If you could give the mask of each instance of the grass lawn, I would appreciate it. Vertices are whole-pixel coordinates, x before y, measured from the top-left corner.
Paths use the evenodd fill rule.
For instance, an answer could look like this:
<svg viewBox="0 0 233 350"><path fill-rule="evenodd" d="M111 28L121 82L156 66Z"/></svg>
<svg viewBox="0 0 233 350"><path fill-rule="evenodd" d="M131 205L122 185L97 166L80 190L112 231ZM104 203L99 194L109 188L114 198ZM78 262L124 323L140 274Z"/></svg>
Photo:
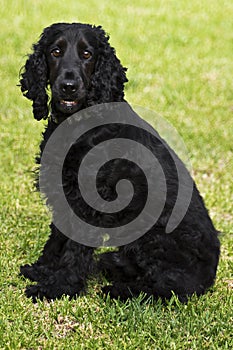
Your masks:
<svg viewBox="0 0 233 350"><path fill-rule="evenodd" d="M120 0L58 1L0 0L1 11L0 52L0 92L1 96L0 115L0 248L1 289L0 300L0 349L157 349L233 349L233 292L233 277L232 202L233 184L232 179L233 163L232 159L233 143L233 4L231 0L198 0L188 1L136 0L132 2ZM101 24L111 36L111 42L124 65L128 67L129 82L126 89L126 98L130 103L149 108L158 113L175 127L185 142L192 164L195 179L217 228L221 233L221 257L215 286L205 295L199 298L193 296L186 305L180 304L174 296L167 306L155 301L141 302L142 297L126 303L101 299L99 283L91 281L88 295L70 302L67 297L50 303L40 302L34 305L24 295L24 288L28 282L18 276L19 266L35 260L39 255L48 234L49 215L38 194L34 192L31 171L34 167L34 155L37 151L43 124L33 120L30 102L23 98L17 86L19 69L24 64L26 55L44 27L59 21L75 21Z"/></svg>

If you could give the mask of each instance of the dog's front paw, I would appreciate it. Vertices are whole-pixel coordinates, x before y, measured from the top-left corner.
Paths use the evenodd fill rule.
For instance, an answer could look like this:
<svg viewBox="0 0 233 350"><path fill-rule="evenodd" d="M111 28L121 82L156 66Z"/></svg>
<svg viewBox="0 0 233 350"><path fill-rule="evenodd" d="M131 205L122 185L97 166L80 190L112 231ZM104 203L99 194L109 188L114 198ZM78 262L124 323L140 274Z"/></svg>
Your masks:
<svg viewBox="0 0 233 350"><path fill-rule="evenodd" d="M26 278L30 279L32 281L38 281L39 277L37 272L34 266L32 265L27 264L20 267L20 275L24 276Z"/></svg>
<svg viewBox="0 0 233 350"><path fill-rule="evenodd" d="M36 303L38 299L41 300L46 297L46 290L42 288L43 287L38 284L36 285L31 285L26 288L25 293L27 297L32 299L33 303Z"/></svg>
<svg viewBox="0 0 233 350"><path fill-rule="evenodd" d="M43 280L44 280L51 275L51 270L49 267L42 265L38 265L40 264L36 263L31 265L26 264L26 265L20 267L20 275L24 276L24 277L29 279L34 282L39 282Z"/></svg>
<svg viewBox="0 0 233 350"><path fill-rule="evenodd" d="M34 303L37 302L37 299L43 300L44 299L50 300L59 299L63 297L61 296L67 295L71 300L71 298L75 298L81 294L83 290L83 286L81 284L79 285L75 285L63 284L62 285L61 280L56 281L55 276L51 275L49 279L43 280L38 283L35 285L31 285L26 288L25 293L28 298L31 298Z"/></svg>

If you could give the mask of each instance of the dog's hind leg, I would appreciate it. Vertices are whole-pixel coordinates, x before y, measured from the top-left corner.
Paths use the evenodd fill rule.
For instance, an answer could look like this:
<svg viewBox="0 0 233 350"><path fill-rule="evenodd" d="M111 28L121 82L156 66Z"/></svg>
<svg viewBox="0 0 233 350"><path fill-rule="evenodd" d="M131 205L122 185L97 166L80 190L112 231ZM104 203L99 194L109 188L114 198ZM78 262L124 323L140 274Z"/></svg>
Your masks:
<svg viewBox="0 0 233 350"><path fill-rule="evenodd" d="M120 250L118 251L108 252L101 254L100 253L98 265L100 271L111 281L118 281L122 282L127 281L135 281L135 278L141 274L141 269L136 263L135 259L132 259L130 254L123 254Z"/></svg>
<svg viewBox="0 0 233 350"><path fill-rule="evenodd" d="M108 294L112 298L119 298L122 300L126 300L126 299L139 296L140 293L143 292L149 295L152 293L148 286L146 286L141 278L142 274L142 270L137 264L135 260L129 254L127 255L123 253L123 250L119 250L121 251L108 252L101 254L99 258L99 262L98 266L101 271L111 283L111 285L104 286L102 290L104 294Z"/></svg>

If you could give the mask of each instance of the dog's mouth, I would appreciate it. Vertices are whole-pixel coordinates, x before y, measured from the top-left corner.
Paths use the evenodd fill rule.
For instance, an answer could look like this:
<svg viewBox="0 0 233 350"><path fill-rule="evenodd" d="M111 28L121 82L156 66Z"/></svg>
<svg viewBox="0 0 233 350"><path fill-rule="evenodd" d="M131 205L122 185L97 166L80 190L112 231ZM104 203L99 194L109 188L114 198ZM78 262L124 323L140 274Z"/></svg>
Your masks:
<svg viewBox="0 0 233 350"><path fill-rule="evenodd" d="M61 100L60 101L61 106L69 108L71 108L71 109L76 107L78 106L78 102L79 101L75 100L65 99L67 100L63 99Z"/></svg>
<svg viewBox="0 0 233 350"><path fill-rule="evenodd" d="M60 112L67 114L72 114L76 112L81 109L82 104L81 100L74 99L76 100L70 99L62 99L58 101L57 107Z"/></svg>
<svg viewBox="0 0 233 350"><path fill-rule="evenodd" d="M82 109L85 103L85 98L81 96L77 97L78 96L69 97L71 96L64 97L66 96L56 96L56 94L54 94L52 98L52 109L57 112L60 113L67 115L71 115Z"/></svg>

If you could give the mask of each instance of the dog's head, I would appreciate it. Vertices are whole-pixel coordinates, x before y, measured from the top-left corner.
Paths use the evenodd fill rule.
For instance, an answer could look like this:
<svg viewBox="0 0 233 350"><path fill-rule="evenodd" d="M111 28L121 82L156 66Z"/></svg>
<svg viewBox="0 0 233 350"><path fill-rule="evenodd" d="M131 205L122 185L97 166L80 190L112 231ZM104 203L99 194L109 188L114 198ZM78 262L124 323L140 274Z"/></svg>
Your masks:
<svg viewBox="0 0 233 350"><path fill-rule="evenodd" d="M124 84L127 80L125 72L126 70L121 64L115 54L115 50L109 45L108 38L102 28L84 24L72 23L74 24L56 23L44 29L39 41L33 45L33 53L28 57L22 73L20 83L22 91L27 98L33 101L33 109L34 117L38 120L47 117L49 113L47 88L51 87L51 103L52 113L66 117L86 107L99 103L123 101L124 95Z"/></svg>

